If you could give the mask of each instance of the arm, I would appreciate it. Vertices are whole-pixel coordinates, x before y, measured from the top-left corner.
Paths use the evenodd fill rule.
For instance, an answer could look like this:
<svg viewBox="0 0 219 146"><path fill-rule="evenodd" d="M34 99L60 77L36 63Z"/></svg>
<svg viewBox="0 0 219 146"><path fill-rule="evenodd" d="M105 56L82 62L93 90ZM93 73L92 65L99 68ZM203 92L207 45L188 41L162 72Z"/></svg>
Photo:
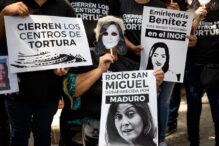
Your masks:
<svg viewBox="0 0 219 146"><path fill-rule="evenodd" d="M195 33L196 30L199 24L203 17L207 15L207 8L204 6L200 6L197 10L196 9L194 13L195 17L193 21L192 28L193 26L192 30L193 32L191 33Z"/></svg>
<svg viewBox="0 0 219 146"><path fill-rule="evenodd" d="M167 8L167 9L180 10L180 8L178 4L179 3L174 2L172 3L165 3Z"/></svg>
<svg viewBox="0 0 219 146"><path fill-rule="evenodd" d="M190 36L186 36L189 40L189 44L188 46L189 48L194 47L197 43L197 37L195 33L196 30L202 18L207 14L207 10L205 6L200 6L194 13L195 17L192 24L192 30Z"/></svg>
<svg viewBox="0 0 219 146"><path fill-rule="evenodd" d="M92 85L100 78L105 71L107 71L110 65L113 61L113 56L111 54L107 53L99 58L99 63L98 67L88 72L80 74L78 74L76 79L75 86L75 91L74 95L75 97L79 97L84 94L87 90L89 90Z"/></svg>
<svg viewBox="0 0 219 146"><path fill-rule="evenodd" d="M189 46L189 48L194 47L197 43L197 37L195 33L194 32L193 30L190 36L186 36L189 40L188 48Z"/></svg>
<svg viewBox="0 0 219 146"><path fill-rule="evenodd" d="M139 45L135 46L137 45L135 45L125 37L125 42L128 50L135 53L136 55L140 55L141 51L143 50L143 46Z"/></svg>
<svg viewBox="0 0 219 146"><path fill-rule="evenodd" d="M13 3L7 6L1 11L0 16L0 41L2 41L5 37L4 21L4 16L7 15L12 15L10 16L16 15L25 16L29 15L29 11L27 6L22 2L15 2L17 3Z"/></svg>

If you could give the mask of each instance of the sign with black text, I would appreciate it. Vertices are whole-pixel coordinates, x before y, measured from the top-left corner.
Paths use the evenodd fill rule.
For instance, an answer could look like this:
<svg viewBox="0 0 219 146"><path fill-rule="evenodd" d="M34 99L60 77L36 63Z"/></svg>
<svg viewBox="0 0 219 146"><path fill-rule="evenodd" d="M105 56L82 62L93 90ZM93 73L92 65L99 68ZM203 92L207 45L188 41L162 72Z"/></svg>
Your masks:
<svg viewBox="0 0 219 146"><path fill-rule="evenodd" d="M193 14L190 12L181 11L169 9L149 7L144 7L142 26L141 37L141 43L144 49L141 53L141 62L140 69L155 69L159 67L162 68L165 74L164 80L174 82L183 82L185 66L187 52L188 44L188 40L185 35L189 36L191 31L193 18Z"/></svg>
<svg viewBox="0 0 219 146"><path fill-rule="evenodd" d="M88 43L82 20L79 18L60 17L52 16L31 15L26 17L10 16L5 16L5 21L7 41L9 57L9 65L11 72L15 73L19 72L23 72L61 68L78 66L91 65L92 63L89 46Z"/></svg>
<svg viewBox="0 0 219 146"><path fill-rule="evenodd" d="M102 77L103 81L102 99L101 116L100 129L99 146L116 146L147 145L153 145L158 144L157 129L157 103L156 84L156 80L152 70L142 71L133 71L109 73L104 73Z"/></svg>

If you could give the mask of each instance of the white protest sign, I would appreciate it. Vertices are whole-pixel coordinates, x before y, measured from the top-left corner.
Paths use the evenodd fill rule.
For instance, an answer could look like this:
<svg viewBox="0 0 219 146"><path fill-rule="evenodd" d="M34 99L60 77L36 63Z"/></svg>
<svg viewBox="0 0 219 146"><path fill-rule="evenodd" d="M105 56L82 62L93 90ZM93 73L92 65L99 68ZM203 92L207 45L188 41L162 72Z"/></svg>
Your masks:
<svg viewBox="0 0 219 146"><path fill-rule="evenodd" d="M158 145L157 128L157 101L156 84L156 80L152 70L143 71L136 71L118 72L104 73L102 78L103 80L102 101L101 112L100 135L99 140L99 146L115 146L142 145L143 141L144 145ZM121 128L123 123L126 127ZM152 132L155 136L151 137Z"/></svg>
<svg viewBox="0 0 219 146"><path fill-rule="evenodd" d="M18 92L19 90L17 78L17 74L10 73L10 71L8 69L8 56L0 56L0 94L4 94L9 93Z"/></svg>
<svg viewBox="0 0 219 146"><path fill-rule="evenodd" d="M186 35L189 36L191 31L193 18L193 13L189 12L174 10L160 8L148 7L145 6L144 8L142 25L141 38L141 43L144 48L141 54L141 62L140 69L154 69L161 66L165 73L164 80L174 82L183 82L185 66L187 52L188 44L188 39L186 39Z"/></svg>
<svg viewBox="0 0 219 146"><path fill-rule="evenodd" d="M11 72L26 72L31 71L53 69L58 68L71 67L78 66L91 65L92 63L89 46L88 43L82 20L79 18L59 17L53 16L49 16L31 15L26 17L10 16L5 16L5 21L7 41L9 57L9 65Z"/></svg>

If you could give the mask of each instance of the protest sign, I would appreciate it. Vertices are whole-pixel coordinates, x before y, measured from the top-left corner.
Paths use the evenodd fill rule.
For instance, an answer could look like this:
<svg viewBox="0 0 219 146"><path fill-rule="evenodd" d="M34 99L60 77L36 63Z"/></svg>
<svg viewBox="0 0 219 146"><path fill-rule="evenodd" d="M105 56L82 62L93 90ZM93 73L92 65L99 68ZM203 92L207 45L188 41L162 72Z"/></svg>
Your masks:
<svg viewBox="0 0 219 146"><path fill-rule="evenodd" d="M157 129L157 103L156 84L156 80L152 70L145 71L134 71L107 73L103 73L103 88L102 95L101 118L100 129L99 146L111 146L138 145L142 145L143 141L143 145L158 144L157 133L155 129ZM156 136L150 136L154 134Z"/></svg>
<svg viewBox="0 0 219 146"><path fill-rule="evenodd" d="M53 16L49 16L31 15L26 17L10 16L5 16L5 21L7 41L9 57L9 65L11 72L26 72L30 71L43 70L68 67L90 65L92 64L89 47L83 23L80 18L59 17Z"/></svg>
<svg viewBox="0 0 219 146"><path fill-rule="evenodd" d="M8 69L8 57L6 56L0 56L0 94L4 94L9 93L18 92L19 90L18 86L17 75L12 73L11 74L9 70Z"/></svg>
<svg viewBox="0 0 219 146"><path fill-rule="evenodd" d="M147 7L145 6L144 8L142 25L141 38L141 43L144 48L141 54L141 62L140 69L154 69L161 66L164 71L165 75L164 80L174 82L183 82L185 66L187 52L188 44L188 39L186 39L186 35L189 36L191 31L193 18L193 14L190 12L181 11L161 8Z"/></svg>

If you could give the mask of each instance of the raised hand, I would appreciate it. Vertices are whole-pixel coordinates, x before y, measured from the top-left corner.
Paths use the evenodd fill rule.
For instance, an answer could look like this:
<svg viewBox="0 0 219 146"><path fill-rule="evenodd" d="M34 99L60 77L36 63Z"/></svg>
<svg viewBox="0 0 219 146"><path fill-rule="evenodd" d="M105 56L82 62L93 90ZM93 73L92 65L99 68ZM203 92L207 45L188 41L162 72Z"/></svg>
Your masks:
<svg viewBox="0 0 219 146"><path fill-rule="evenodd" d="M17 2L12 4L11 4L5 7L2 11L3 15L16 15L25 16L29 15L29 11L27 6L22 2Z"/></svg>

